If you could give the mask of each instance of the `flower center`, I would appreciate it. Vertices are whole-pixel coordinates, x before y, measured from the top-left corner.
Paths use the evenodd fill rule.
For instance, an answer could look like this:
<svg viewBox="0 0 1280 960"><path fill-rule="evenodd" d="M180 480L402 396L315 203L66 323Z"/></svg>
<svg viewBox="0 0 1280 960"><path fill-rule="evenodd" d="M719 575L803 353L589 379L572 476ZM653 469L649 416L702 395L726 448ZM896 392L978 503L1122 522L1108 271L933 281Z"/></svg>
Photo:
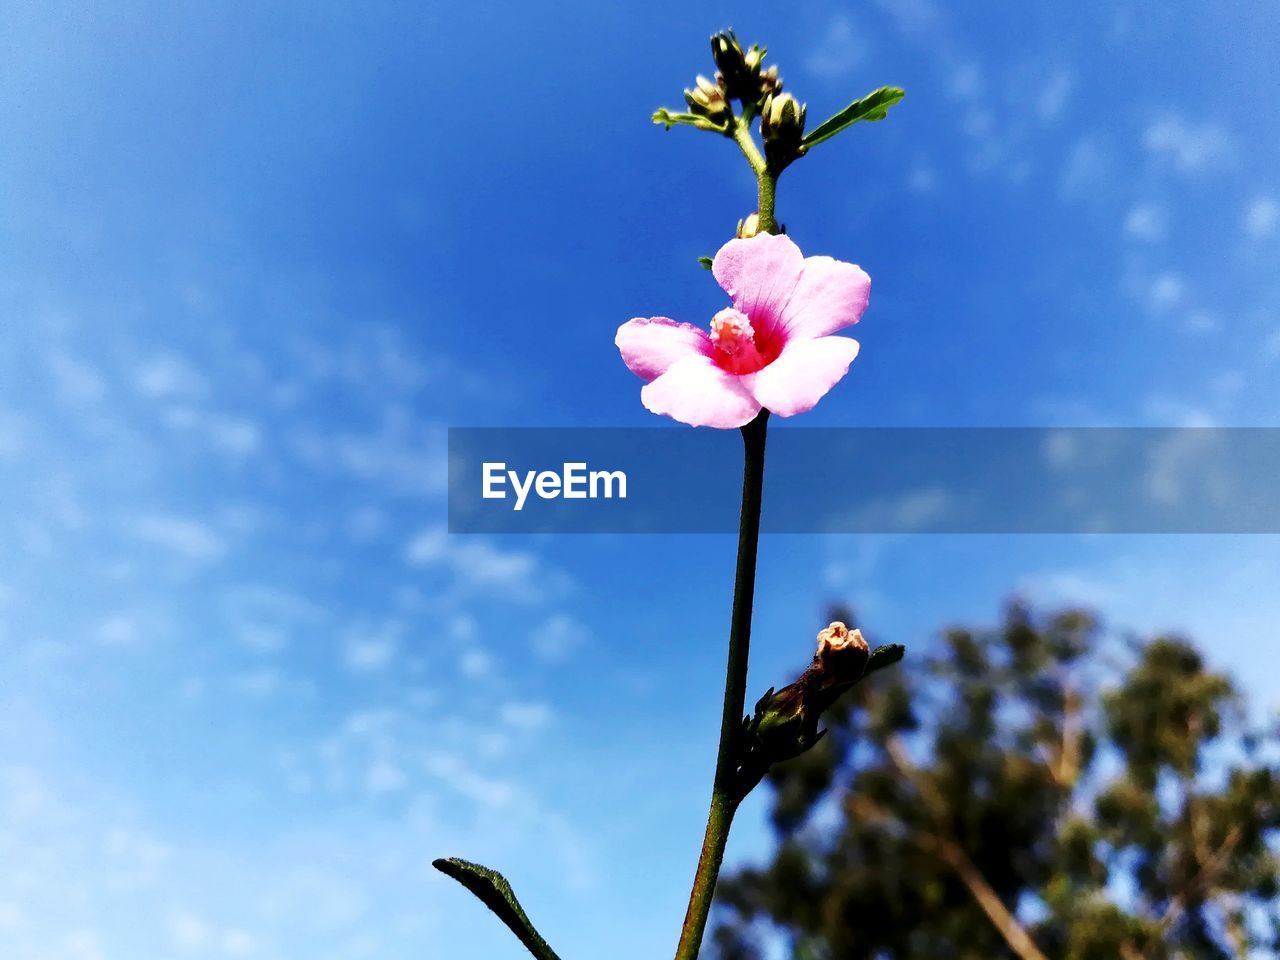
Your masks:
<svg viewBox="0 0 1280 960"><path fill-rule="evenodd" d="M727 307L718 312L710 321L711 339L716 349L715 361L723 369L736 374L744 374L757 371L767 363L769 358L765 355L771 351L762 348L761 340L747 315L732 307Z"/></svg>
<svg viewBox="0 0 1280 960"><path fill-rule="evenodd" d="M721 309L711 320L711 338L719 350L731 357L737 357L745 350L754 348L754 338L755 332L747 316L733 307Z"/></svg>

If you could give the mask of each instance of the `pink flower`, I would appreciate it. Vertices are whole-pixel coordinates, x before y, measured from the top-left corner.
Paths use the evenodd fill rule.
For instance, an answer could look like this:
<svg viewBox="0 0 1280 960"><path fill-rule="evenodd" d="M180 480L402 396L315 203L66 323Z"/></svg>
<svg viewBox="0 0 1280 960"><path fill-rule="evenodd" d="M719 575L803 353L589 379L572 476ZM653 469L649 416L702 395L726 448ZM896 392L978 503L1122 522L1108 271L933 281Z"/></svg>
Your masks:
<svg viewBox="0 0 1280 960"><path fill-rule="evenodd" d="M733 303L713 316L709 331L662 317L632 319L620 327L615 341L628 368L647 382L640 395L646 409L694 426L736 428L752 420L762 407L784 417L810 410L846 373L860 346L856 340L830 335L858 322L868 303L871 280L860 267L826 257L805 257L787 236L762 234L751 238L730 240L717 252L711 271Z"/></svg>

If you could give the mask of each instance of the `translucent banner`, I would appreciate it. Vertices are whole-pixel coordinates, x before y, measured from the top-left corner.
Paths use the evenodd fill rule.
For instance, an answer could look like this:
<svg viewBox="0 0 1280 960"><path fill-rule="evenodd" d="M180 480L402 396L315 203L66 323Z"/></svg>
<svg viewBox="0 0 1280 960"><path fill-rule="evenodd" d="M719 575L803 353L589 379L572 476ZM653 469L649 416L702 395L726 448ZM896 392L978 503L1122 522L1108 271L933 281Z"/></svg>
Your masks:
<svg viewBox="0 0 1280 960"><path fill-rule="evenodd" d="M811 429L771 425L768 441L762 531L780 533L1280 533L1280 428L955 428ZM449 432L449 531L459 533L729 533L737 531L743 447L738 432L657 427L618 429L452 428Z"/></svg>

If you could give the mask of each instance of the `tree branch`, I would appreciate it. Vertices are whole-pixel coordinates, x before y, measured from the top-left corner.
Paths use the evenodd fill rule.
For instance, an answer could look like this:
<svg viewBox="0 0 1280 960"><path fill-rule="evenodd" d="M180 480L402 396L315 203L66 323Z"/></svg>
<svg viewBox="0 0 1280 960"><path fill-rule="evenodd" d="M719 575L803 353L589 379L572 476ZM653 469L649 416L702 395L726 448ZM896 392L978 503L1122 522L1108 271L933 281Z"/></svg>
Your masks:
<svg viewBox="0 0 1280 960"><path fill-rule="evenodd" d="M901 737L895 736L889 739L887 746L889 756L900 773L915 786L929 810L938 832L912 831L911 835L921 848L934 854L952 869L1011 949L1023 960L1048 960L1016 918L1007 908L959 843L951 837L946 823L947 811L945 799L930 780L922 775L912 762Z"/></svg>

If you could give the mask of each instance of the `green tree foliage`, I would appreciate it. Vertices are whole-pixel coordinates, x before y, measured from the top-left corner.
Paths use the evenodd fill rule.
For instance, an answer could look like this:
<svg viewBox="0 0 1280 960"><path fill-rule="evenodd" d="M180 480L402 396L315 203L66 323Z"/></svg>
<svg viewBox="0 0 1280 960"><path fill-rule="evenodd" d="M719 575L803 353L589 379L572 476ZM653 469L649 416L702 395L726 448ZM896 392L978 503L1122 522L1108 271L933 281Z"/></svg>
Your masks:
<svg viewBox="0 0 1280 960"><path fill-rule="evenodd" d="M1093 615L1075 610L1041 617L1015 604L994 630L949 629L928 663L915 658L857 688L825 715L831 732L816 748L770 772L771 815L779 840L772 862L722 880L713 948L722 960L755 960L779 945L796 960L1168 960L1279 956L1280 738L1275 730L1251 731L1240 695L1229 678L1211 670L1190 640L1167 635L1146 641L1109 639Z"/></svg>

